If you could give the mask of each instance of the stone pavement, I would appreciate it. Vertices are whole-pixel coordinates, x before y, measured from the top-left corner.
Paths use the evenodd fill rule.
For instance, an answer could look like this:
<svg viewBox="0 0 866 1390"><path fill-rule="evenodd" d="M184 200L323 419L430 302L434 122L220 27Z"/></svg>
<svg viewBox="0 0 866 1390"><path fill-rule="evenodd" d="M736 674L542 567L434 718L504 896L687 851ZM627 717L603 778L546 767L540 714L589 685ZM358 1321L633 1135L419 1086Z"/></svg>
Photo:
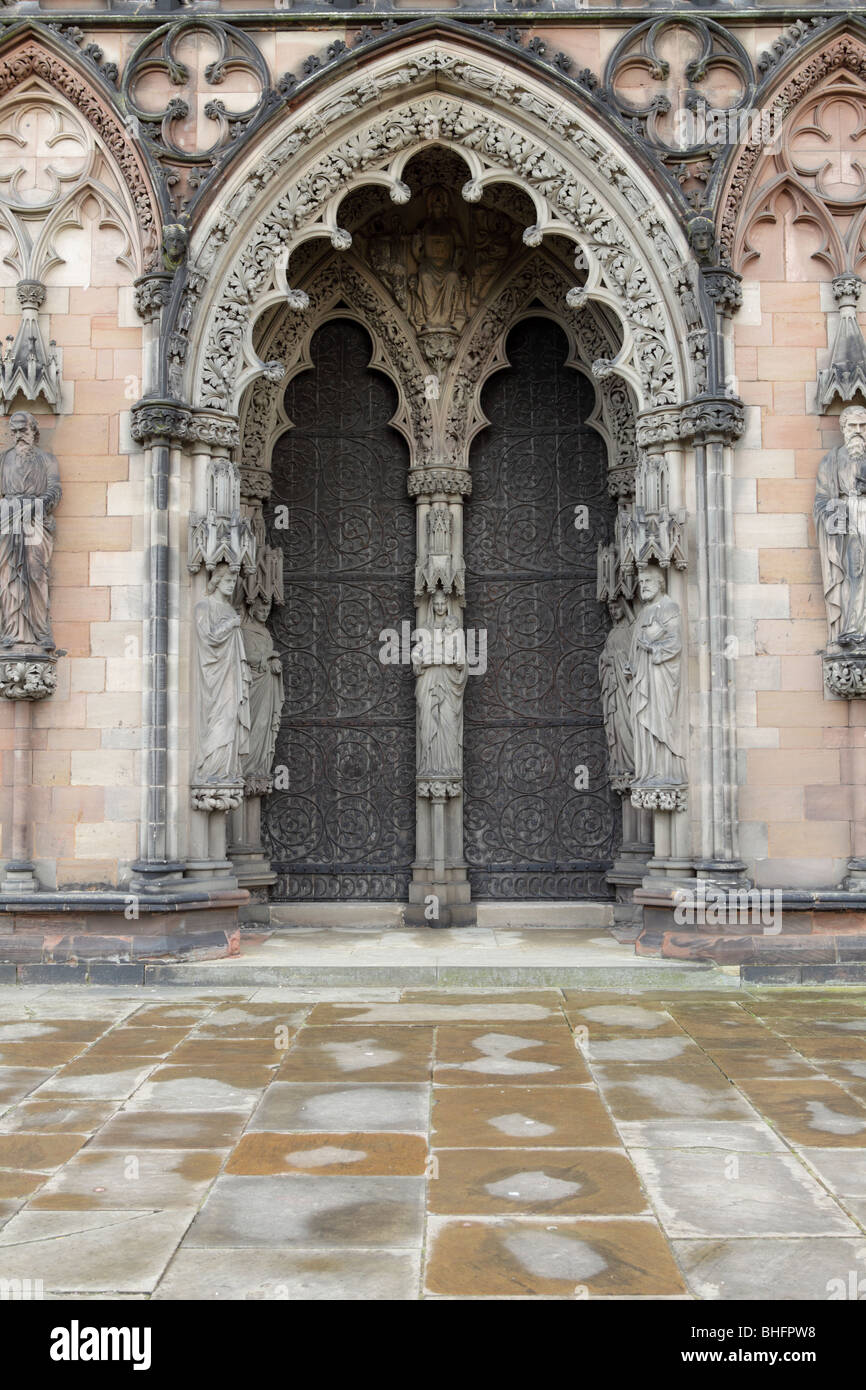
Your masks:
<svg viewBox="0 0 866 1390"><path fill-rule="evenodd" d="M828 1299L866 1292L866 992L642 991L517 990L499 993L415 989L194 991L175 986L162 990L11 988L0 991L0 1280L42 1280L46 1297L160 1299L687 1298Z"/></svg>

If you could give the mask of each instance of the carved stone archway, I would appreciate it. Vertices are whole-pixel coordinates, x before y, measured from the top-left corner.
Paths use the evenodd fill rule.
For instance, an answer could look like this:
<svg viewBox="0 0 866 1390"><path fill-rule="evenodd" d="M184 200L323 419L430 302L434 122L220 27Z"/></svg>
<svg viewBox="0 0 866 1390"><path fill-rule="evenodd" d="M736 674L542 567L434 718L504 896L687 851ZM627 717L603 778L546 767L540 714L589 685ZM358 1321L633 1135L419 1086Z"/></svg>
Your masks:
<svg viewBox="0 0 866 1390"><path fill-rule="evenodd" d="M439 144L459 156L470 169L460 195L471 205L492 185L507 183L529 199L535 220L523 230L524 246L538 248L548 236L571 242L575 258L574 284L567 286L567 270L554 291L557 310L587 317L586 340L608 325L604 349L587 348L586 365L603 390L600 419L613 434L626 427L630 446L633 397L637 458L662 485L665 516L676 517L696 488L699 546L708 534L706 508L715 506L741 420L737 401L710 393L719 377L711 368L718 349L709 293L680 231L648 175L576 100L553 103L541 82L450 37L411 42L396 51L381 51L297 107L279 131L228 178L219 209L212 207L194 232L182 287L168 308L171 388L191 401L201 446L196 466L200 496L209 459L204 437L227 440L209 453L226 455L241 413L250 431L245 466L275 423L272 389L286 374L262 330L281 306L305 316L309 291L293 281L292 258L304 244L325 237L338 255L349 250L352 236L339 222L345 197L368 183L381 186L399 207L412 195L403 173L417 152ZM399 414L414 453L410 490L419 502L419 567L427 565L423 537L429 511L441 507L450 513L453 580L461 571L459 511L471 485L464 456L474 427L464 415L462 437L449 425L448 406L455 398L460 364L450 363L435 407L422 389L425 365L416 355L410 388L404 390ZM720 798L729 806L734 795L732 696L711 657L698 663L699 699L718 709L709 740L692 739L702 791L699 834L705 863L715 872L737 871L735 815L707 812ZM655 874L694 872L691 827L684 797L656 808ZM712 652L725 643L724 584L707 584ZM629 498L632 462L622 456L611 480L615 491ZM685 576L672 572L671 593L684 615L690 608ZM711 552L721 573L727 550L713 535ZM195 342L187 333L193 320L199 326Z"/></svg>

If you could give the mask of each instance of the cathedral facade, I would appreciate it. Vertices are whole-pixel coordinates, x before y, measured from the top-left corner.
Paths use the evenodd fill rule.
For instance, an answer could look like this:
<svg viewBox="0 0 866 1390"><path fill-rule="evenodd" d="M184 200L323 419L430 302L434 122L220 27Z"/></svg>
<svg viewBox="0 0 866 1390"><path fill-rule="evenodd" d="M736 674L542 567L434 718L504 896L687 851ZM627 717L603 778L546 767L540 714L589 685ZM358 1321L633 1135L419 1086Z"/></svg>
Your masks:
<svg viewBox="0 0 866 1390"><path fill-rule="evenodd" d="M0 459L0 719L3 741L1 970L236 953L243 924L404 924L455 929L493 920L578 926L600 908L639 952L774 967L798 961L844 969L866 961L866 356L859 302L866 265L866 25L852 8L827 5L805 19L783 5L504 3L426 6L386 1L21 2L0 9L0 224L4 335L0 380L8 433ZM781 902L781 922L761 914L765 894Z"/></svg>

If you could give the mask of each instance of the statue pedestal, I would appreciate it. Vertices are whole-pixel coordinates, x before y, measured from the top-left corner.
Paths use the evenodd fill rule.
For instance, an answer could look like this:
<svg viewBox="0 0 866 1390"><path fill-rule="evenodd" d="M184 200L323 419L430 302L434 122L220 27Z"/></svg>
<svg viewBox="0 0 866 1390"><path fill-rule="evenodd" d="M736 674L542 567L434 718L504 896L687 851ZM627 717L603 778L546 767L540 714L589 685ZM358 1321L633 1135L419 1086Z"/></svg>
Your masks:
<svg viewBox="0 0 866 1390"><path fill-rule="evenodd" d="M462 829L463 799L461 781L418 779L418 791L416 803L418 856L413 865L413 880L409 888L409 903L404 912L404 924L439 928L475 926L478 912L472 903L465 862L462 856Z"/></svg>
<svg viewBox="0 0 866 1390"><path fill-rule="evenodd" d="M866 649L859 647L853 647L847 651L842 647L822 652L823 673L825 688L832 695L846 699L866 699Z"/></svg>

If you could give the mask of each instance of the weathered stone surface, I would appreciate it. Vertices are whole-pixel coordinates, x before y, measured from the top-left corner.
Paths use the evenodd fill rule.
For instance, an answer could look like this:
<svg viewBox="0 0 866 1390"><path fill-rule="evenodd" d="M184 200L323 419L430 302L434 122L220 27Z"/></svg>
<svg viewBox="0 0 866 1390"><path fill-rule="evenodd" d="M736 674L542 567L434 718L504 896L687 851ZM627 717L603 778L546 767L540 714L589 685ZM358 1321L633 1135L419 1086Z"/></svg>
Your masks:
<svg viewBox="0 0 866 1390"><path fill-rule="evenodd" d="M404 1300L418 1298L420 1275L420 1254L415 1252L339 1251L241 1250L204 1250L183 1248L153 1294L154 1300L287 1300L291 1301Z"/></svg>
<svg viewBox="0 0 866 1390"><path fill-rule="evenodd" d="M194 1223L187 1242L190 1247L302 1247L306 1249L325 1249L337 1247L410 1248L419 1244L423 1220L424 1179L413 1177L314 1177L306 1176L238 1177L219 1178Z"/></svg>

